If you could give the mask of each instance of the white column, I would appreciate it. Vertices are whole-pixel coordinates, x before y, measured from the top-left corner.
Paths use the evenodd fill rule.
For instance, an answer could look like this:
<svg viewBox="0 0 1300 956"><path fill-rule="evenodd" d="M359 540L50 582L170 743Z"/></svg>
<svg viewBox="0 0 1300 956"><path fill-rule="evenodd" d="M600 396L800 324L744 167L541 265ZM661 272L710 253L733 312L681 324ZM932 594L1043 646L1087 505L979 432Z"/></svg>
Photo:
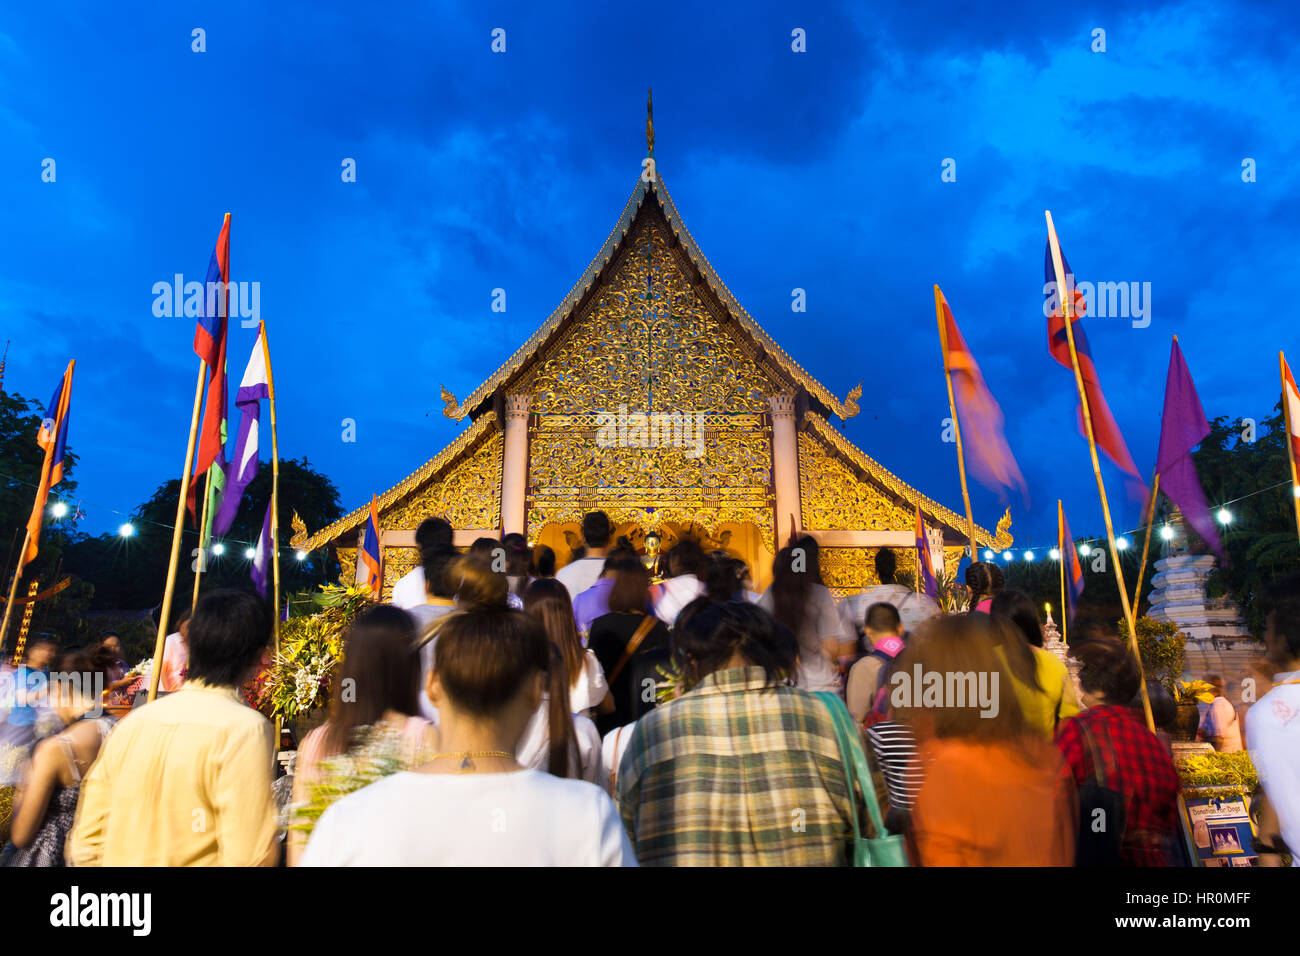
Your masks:
<svg viewBox="0 0 1300 956"><path fill-rule="evenodd" d="M776 539L779 548L786 540L790 531L790 522L793 515L796 528L802 529L799 487L797 442L795 428L795 399L793 393L779 393L771 396L773 473L775 495Z"/></svg>
<svg viewBox="0 0 1300 956"><path fill-rule="evenodd" d="M531 399L528 393L514 393L506 396L501 508L502 534L525 532L525 501L528 447L527 423Z"/></svg>

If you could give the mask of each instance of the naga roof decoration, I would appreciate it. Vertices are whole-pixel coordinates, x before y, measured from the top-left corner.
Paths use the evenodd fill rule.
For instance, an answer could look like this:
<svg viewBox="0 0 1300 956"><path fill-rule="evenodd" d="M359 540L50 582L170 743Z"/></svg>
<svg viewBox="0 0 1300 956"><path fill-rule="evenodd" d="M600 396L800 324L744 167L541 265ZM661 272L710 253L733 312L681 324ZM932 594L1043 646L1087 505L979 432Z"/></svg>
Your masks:
<svg viewBox="0 0 1300 956"><path fill-rule="evenodd" d="M913 506L919 506L924 514L964 534L966 527L966 518L932 500L894 475L852 443L820 416L810 410L805 417L805 422L812 432L875 481ZM979 525L975 526L976 547L992 547L1000 550L1010 546L1013 540L1009 532L1011 522L1009 510L998 523L996 533L991 533Z"/></svg>
<svg viewBox="0 0 1300 956"><path fill-rule="evenodd" d="M462 402L454 403L454 397L444 387L445 415L456 420L473 413L489 398L518 375L562 329L617 254L646 198L654 197L674 235L713 293L745 332L792 382L801 386L830 413L846 420L856 414L859 408L853 398L842 402L787 354L738 302L717 274L685 226L661 178L655 173L656 182L639 181L604 245L563 300L542 325L501 367Z"/></svg>

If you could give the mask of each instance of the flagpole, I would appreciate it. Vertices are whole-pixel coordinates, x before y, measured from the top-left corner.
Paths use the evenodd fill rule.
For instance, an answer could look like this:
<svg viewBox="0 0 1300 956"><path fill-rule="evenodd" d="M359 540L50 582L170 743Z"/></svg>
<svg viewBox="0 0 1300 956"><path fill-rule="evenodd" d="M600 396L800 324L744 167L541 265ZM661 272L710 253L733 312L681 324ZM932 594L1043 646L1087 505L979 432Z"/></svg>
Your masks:
<svg viewBox="0 0 1300 956"><path fill-rule="evenodd" d="M1137 582L1134 593L1133 604L1135 613L1140 604L1140 596L1148 554L1159 486L1160 474L1156 470L1153 474L1153 484L1150 503L1147 509L1145 534L1141 560L1139 565Z"/></svg>
<svg viewBox="0 0 1300 956"><path fill-rule="evenodd" d="M1067 547L1073 555L1073 541L1065 541L1063 513L1063 502L1058 498L1058 539L1060 591L1060 611L1062 615L1062 643L1068 643L1068 628L1069 610L1066 600L1065 566Z"/></svg>
<svg viewBox="0 0 1300 956"><path fill-rule="evenodd" d="M1070 291L1067 287L1059 244L1050 211L1045 211L1046 221L1050 239L1049 243L1067 337L1093 469L1097 484L1110 551L1125 620L1129 628L1130 642L1139 670L1140 684L1139 689L1144 713L1149 729L1154 732L1155 726L1141 660L1134 615L1124 580L1109 507L1099 461L1089 405L1076 349L1071 312Z"/></svg>
<svg viewBox="0 0 1300 956"><path fill-rule="evenodd" d="M274 594L273 603L273 660L278 659L280 648L279 630L281 598L280 571L280 554L278 544L278 442L274 385L265 325L263 320L259 328L264 355L264 362L266 370L271 431L272 455L271 533L272 584ZM274 752L279 752L281 741L281 718L277 716L275 722Z"/></svg>
<svg viewBox="0 0 1300 956"><path fill-rule="evenodd" d="M199 545L194 577L191 612L196 605L199 594L201 577L206 565L208 542L207 538L209 507L211 492L211 468L204 476L204 488L199 527Z"/></svg>
<svg viewBox="0 0 1300 956"><path fill-rule="evenodd" d="M1282 380L1282 403L1287 434L1286 438L1287 452L1292 482L1292 497L1298 535L1300 535L1300 497L1296 497L1297 479L1297 465L1294 454L1292 431L1293 425L1290 414L1290 405L1286 391L1286 377L1287 367L1283 352L1279 350L1279 367Z"/></svg>
<svg viewBox="0 0 1300 956"><path fill-rule="evenodd" d="M22 557L25 553L30 542L30 527L25 534L22 549L19 553L19 561L15 571L4 613L3 620L0 624L0 658L2 658L9 624L16 599L18 586L24 567L22 563Z"/></svg>
<svg viewBox="0 0 1300 956"><path fill-rule="evenodd" d="M272 560L275 623L273 627L274 642L273 646L275 653L279 652L279 625L281 600L280 583L280 557L278 545L278 443L274 386L264 320L260 325L260 331L264 352L264 358L267 375L268 397L270 416L272 448L272 511L271 516Z"/></svg>
<svg viewBox="0 0 1300 956"><path fill-rule="evenodd" d="M939 286L935 283L934 288L936 310L948 397L958 455L959 475L965 510L970 551L970 560L974 563L977 559L977 553L973 515L968 489L959 421L956 409L948 358L948 350L943 311L943 298Z"/></svg>
<svg viewBox="0 0 1300 956"><path fill-rule="evenodd" d="M152 701L156 698L161 672L164 647L168 629L177 571L177 562L181 544L191 468L193 464L206 366L206 362L200 361L185 461L181 479L167 578L161 607L147 701Z"/></svg>

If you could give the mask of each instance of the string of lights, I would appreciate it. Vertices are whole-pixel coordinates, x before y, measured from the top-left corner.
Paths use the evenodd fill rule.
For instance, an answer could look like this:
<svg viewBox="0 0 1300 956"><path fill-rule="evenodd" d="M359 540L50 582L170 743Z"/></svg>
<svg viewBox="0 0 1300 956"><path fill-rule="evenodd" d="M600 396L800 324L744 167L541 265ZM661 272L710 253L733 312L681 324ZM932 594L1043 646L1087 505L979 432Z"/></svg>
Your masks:
<svg viewBox="0 0 1300 956"><path fill-rule="evenodd" d="M55 500L48 507L49 514L56 520L62 520L72 513L74 520L82 516L84 508L88 507L127 519L120 524L116 533L119 538L128 539L135 537L140 524L146 524L172 531L171 525L145 518L105 505L77 498L71 502L64 500ZM243 546L243 556L250 561L256 556L256 542L228 538L210 543L209 552L215 556L222 556L229 547ZM39 486L15 476L0 473L0 478L34 489ZM303 561L308 557L307 552L288 547L280 549L282 554L292 553L296 560Z"/></svg>
<svg viewBox="0 0 1300 956"><path fill-rule="evenodd" d="M1059 549L1053 545L1047 548L1030 546L1023 548L1003 550L1000 555L991 549L984 550L982 554L985 561L995 561L999 556L1008 563L1019 559L1028 562L1034 562L1040 554L1045 553L1049 560L1056 561L1060 559ZM1216 520L1225 527L1233 522L1234 516L1229 506L1259 494L1266 493L1291 484L1289 479L1224 502L1214 511ZM1129 538L1136 538L1143 530L1145 525L1116 536L1116 549L1122 552L1128 550L1132 542ZM1084 538L1075 540L1080 555L1086 558L1102 539ZM1171 540L1175 533L1171 525L1165 524L1158 529L1161 540ZM1300 484L1292 487L1294 496L1300 499Z"/></svg>

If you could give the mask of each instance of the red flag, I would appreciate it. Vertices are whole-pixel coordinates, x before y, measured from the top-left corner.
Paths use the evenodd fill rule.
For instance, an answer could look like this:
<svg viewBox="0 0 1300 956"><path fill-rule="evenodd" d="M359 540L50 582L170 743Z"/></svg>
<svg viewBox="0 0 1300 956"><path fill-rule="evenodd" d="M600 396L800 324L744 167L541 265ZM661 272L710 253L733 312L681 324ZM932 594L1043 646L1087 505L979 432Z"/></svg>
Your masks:
<svg viewBox="0 0 1300 956"><path fill-rule="evenodd" d="M197 521L196 508L198 478L220 459L224 465L224 426L227 404L226 356L228 316L229 250L230 214L226 214L209 263L204 292L203 312L196 325L194 352L208 365L209 371L204 412L200 429L193 473L187 493L187 508Z"/></svg>
<svg viewBox="0 0 1300 956"><path fill-rule="evenodd" d="M68 425L70 414L70 394L75 361L71 359L46 412L37 436L37 443L45 452L36 498L27 525L28 539L26 549L19 558L17 574L37 556L45 506L50 488L59 483L63 477Z"/></svg>
<svg viewBox="0 0 1300 956"><path fill-rule="evenodd" d="M951 309L939 287L935 284L934 289L945 368L951 378L954 402L960 421L963 449L972 472L981 483L998 492L1018 487L1023 498L1028 490L1021 472L1005 438L1002 411L985 383L977 363L958 327Z"/></svg>
<svg viewBox="0 0 1300 956"><path fill-rule="evenodd" d="M1077 358L1095 441L1116 466L1125 472L1141 486L1145 487L1105 398L1081 319L1085 309L1085 301L1075 284L1074 277L1059 245L1049 213L1048 218L1049 235L1045 259L1045 279L1051 291L1047 293L1050 312L1048 319L1049 350L1052 357L1066 368L1073 371L1067 331L1063 312L1068 308ZM1054 261L1054 251L1060 262Z"/></svg>

